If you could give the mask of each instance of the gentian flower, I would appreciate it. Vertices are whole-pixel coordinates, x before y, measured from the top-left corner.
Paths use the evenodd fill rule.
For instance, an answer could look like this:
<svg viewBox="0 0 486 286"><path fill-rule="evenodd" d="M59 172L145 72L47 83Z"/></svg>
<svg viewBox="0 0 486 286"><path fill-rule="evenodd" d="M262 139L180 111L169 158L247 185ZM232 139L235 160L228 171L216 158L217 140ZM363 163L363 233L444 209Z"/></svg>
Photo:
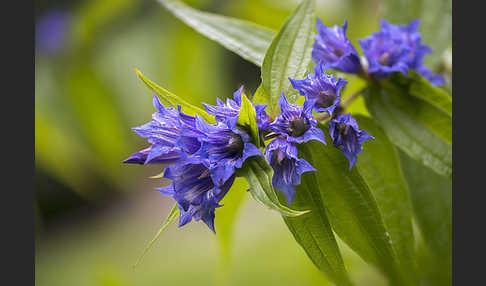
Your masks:
<svg viewBox="0 0 486 286"><path fill-rule="evenodd" d="M347 23L346 19L341 29L337 24L333 27L326 27L318 17L316 27L318 32L315 36L315 42L312 51L312 58L317 63L323 63L328 67L347 73L357 73L361 72L362 67L361 67L359 55L355 48L346 36Z"/></svg>
<svg viewBox="0 0 486 286"><path fill-rule="evenodd" d="M408 59L408 54L412 51L410 46L405 43L403 38L393 29L388 29L386 21L382 20L381 28L379 32L375 33L368 37L359 41L369 65L368 73L379 79L386 77L394 72L402 72L406 77L409 68Z"/></svg>
<svg viewBox="0 0 486 286"><path fill-rule="evenodd" d="M268 144L265 151L265 156L274 171L272 179L272 184L274 188L282 192L285 196L289 205L290 205L295 194L295 190L294 186L300 184L300 179L303 172L316 171L306 160L298 158L297 148L294 143L291 143L281 137L277 137Z"/></svg>
<svg viewBox="0 0 486 286"><path fill-rule="evenodd" d="M433 74L431 70L423 64L423 59L426 54L432 53L432 50L426 45L421 42L421 35L418 29L420 21L417 19L411 21L408 25L393 25L388 23L384 20L382 20L382 29L386 29L388 30L397 37L401 37L406 45L410 47L410 52L407 59L409 68L415 70L425 78L429 80L432 84L437 86L445 83L445 79L440 74Z"/></svg>
<svg viewBox="0 0 486 286"><path fill-rule="evenodd" d="M204 103L203 104L209 114L214 115L216 120L222 122L232 119L237 118L239 114L241 107L241 101L242 103L241 95L243 91L243 85L238 90L233 93L233 99L228 98L225 103L216 97L217 105L215 106ZM266 105L255 105L256 119L259 130L264 130L268 129L269 123L268 116L265 111Z"/></svg>
<svg viewBox="0 0 486 286"><path fill-rule="evenodd" d="M156 189L163 194L172 197L176 201L181 212L180 216L179 227L183 226L194 219L196 221L201 220L215 233L214 225L215 209L222 206L218 204L226 194L233 183L235 176L230 177L222 186L215 186L210 176L210 170L202 164L197 164L185 163L183 164L175 164L165 169L164 174L164 178L172 180L172 184L164 188Z"/></svg>
<svg viewBox="0 0 486 286"><path fill-rule="evenodd" d="M195 127L195 118L184 114L179 110L172 108L165 108L160 102L157 96L154 93L153 104L158 111L152 115L152 120L141 126L132 129L139 135L144 138L148 138L148 142L152 144L150 147L135 153L125 160L124 163L136 163L141 164L158 163L169 164L177 162L186 158L188 154L194 154L200 147L200 143L197 138L201 134Z"/></svg>
<svg viewBox="0 0 486 286"><path fill-rule="evenodd" d="M294 89L299 90L300 95L305 96L306 100L315 102L313 108L316 112L327 112L331 115L336 107L339 105L341 96L340 93L341 89L347 82L340 77L337 81L333 75L328 75L324 72L325 68L322 63L317 65L314 70L315 74L310 73L303 80L289 79Z"/></svg>
<svg viewBox="0 0 486 286"><path fill-rule="evenodd" d="M241 168L245 160L252 156L262 156L261 152L251 141L251 137L243 130L236 126L237 117L231 119L224 122L219 122L215 125L208 125L201 116L196 116L196 128L201 132L201 136L197 138L201 143L201 147L195 155L196 160L200 160L211 172L211 177L216 185L222 185L234 174L236 168Z"/></svg>
<svg viewBox="0 0 486 286"><path fill-rule="evenodd" d="M392 25L382 19L379 33L373 33L372 36L360 41L362 47L365 55L370 65L369 73L374 75L375 77L380 78L387 76L391 73L397 71L407 74L408 69L414 70L426 78L434 85L442 85L445 81L441 75L433 74L431 70L423 64L423 59L426 54L432 53L432 50L421 42L421 35L418 30L419 20L413 20L407 25Z"/></svg>
<svg viewBox="0 0 486 286"><path fill-rule="evenodd" d="M303 106L289 104L283 92L278 102L281 108L281 112L270 125L270 128L273 132L278 133L284 136L288 142L297 143L302 143L311 140L317 140L325 144L325 138L322 130L316 127L317 123L312 114L312 109L315 103L314 101L306 100Z"/></svg>
<svg viewBox="0 0 486 286"><path fill-rule="evenodd" d="M350 116L350 113L349 113L345 115L339 115L331 119L329 125L329 129L330 135L333 140L333 145L341 149L342 153L347 157L351 169L355 163L357 159L357 154L362 153L362 143L367 140L375 138L363 130L359 130L358 125L355 119Z"/></svg>

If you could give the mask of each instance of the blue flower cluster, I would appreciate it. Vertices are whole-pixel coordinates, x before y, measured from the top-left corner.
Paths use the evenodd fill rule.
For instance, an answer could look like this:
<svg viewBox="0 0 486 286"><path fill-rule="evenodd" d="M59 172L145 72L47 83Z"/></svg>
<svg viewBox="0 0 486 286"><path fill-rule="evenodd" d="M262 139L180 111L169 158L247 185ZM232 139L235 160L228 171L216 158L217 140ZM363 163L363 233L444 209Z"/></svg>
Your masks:
<svg viewBox="0 0 486 286"><path fill-rule="evenodd" d="M426 45L421 42L421 35L418 30L419 20L413 20L407 25L396 25L390 24L384 20L381 21L380 31L372 34L364 39L358 40L368 64L368 69L365 71L359 59L359 55L351 42L347 39L346 35L347 21L341 28L337 25L331 28L327 27L318 19L317 24L318 34L314 36L316 41L313 47L312 56L315 62L323 64L330 68L352 74L366 73L377 79L381 79L388 76L394 72L402 72L406 77L409 70L413 70L420 74L436 86L444 85L445 81L441 75L435 74L423 63L423 59L426 54L432 53L431 49Z"/></svg>
<svg viewBox="0 0 486 286"><path fill-rule="evenodd" d="M156 189L161 193L172 197L176 201L181 212L179 226L183 226L193 219L197 221L201 220L207 224L210 229L214 231L214 225L215 209L221 206L219 203L231 187L235 177L235 169L241 167L246 159L252 156L262 156L261 152L251 141L250 135L236 125L241 104L242 87L234 95L235 100L228 100L226 104L218 100L218 106L206 106L209 113L216 116L217 124L207 124L204 119L198 115L194 117L181 112L181 109L167 108L162 105L155 94L152 102L157 111L153 114L150 122L132 129L140 136L146 138L152 145L148 148L135 153L125 160L124 163L149 164L168 164L164 171L163 177L172 180L172 184L165 188ZM264 114L264 108L258 106L259 114ZM266 124L263 120L261 124Z"/></svg>
<svg viewBox="0 0 486 286"><path fill-rule="evenodd" d="M216 123L209 124L199 115L191 116L183 113L180 108L168 108L163 106L154 94L153 104L157 111L150 122L132 129L140 136L148 139L151 146L133 154L123 162L141 164L167 164L162 177L172 180L171 186L156 189L162 194L173 197L181 211L179 227L193 220L202 220L214 232L215 209L221 207L220 203L233 184L237 169L241 168L247 159L254 156L263 156L274 170L272 181L273 187L284 194L290 206L303 173L317 170L304 159L299 157L297 145L313 140L326 144L325 136L312 112L324 114L322 118L329 118L329 135L334 146L339 149L348 160L350 170L355 165L358 154L362 152L362 142L375 138L360 128L351 114L342 114L341 91L347 82L343 79L325 73L328 68L348 73L369 75L377 79L385 78L394 72L403 72L406 76L409 70L415 70L437 86L445 81L440 75L436 75L422 63L424 55L432 51L421 42L417 19L406 26L392 25L382 20L380 32L359 41L369 66L365 69L356 50L346 36L347 21L343 26L326 27L318 18L316 39L311 55L316 64L314 71L302 79L289 78L290 84L305 98L303 106L289 103L284 93L279 98L280 113L273 119L265 111L266 105L254 105L259 136L267 143L264 153L253 142L257 141L246 128L238 125L239 114L241 110L243 87L234 92L233 98L224 102L217 98L217 105L204 104L208 114L214 116Z"/></svg>

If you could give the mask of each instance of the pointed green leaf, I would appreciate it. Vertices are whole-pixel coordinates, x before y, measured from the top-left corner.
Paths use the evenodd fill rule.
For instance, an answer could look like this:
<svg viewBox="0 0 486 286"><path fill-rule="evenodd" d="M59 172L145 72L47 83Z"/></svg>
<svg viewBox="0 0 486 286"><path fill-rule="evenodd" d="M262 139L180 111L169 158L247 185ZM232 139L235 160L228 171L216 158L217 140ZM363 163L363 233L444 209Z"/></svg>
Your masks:
<svg viewBox="0 0 486 286"><path fill-rule="evenodd" d="M267 104L269 101L269 94L265 92L261 83L255 92L252 98L252 102L255 104Z"/></svg>
<svg viewBox="0 0 486 286"><path fill-rule="evenodd" d="M252 136L254 143L257 147L260 146L260 141L258 127L256 120L256 113L255 109L253 105L243 92L241 96L242 101L237 123L239 125L247 128Z"/></svg>
<svg viewBox="0 0 486 286"><path fill-rule="evenodd" d="M268 48L275 33L271 30L251 22L200 11L190 7L180 1L172 0L159 0L159 2L175 16L198 32L212 40L217 42L226 48L258 66L262 65L263 60L265 53Z"/></svg>
<svg viewBox="0 0 486 286"><path fill-rule="evenodd" d="M450 118L444 113L422 100L407 94L407 92L395 87L391 83L386 87L381 88L373 86L369 88L365 93L365 99L366 105L369 111L381 126L387 135L394 144L414 159L429 167L439 174L445 176L450 176L452 172L452 149L450 144L452 131Z"/></svg>
<svg viewBox="0 0 486 286"><path fill-rule="evenodd" d="M450 180L444 177L438 175L412 159L403 152L400 152L400 157L403 170L408 186L410 196L412 200L414 213L427 246L441 259L450 260L452 252L452 184Z"/></svg>
<svg viewBox="0 0 486 286"><path fill-rule="evenodd" d="M421 99L438 108L447 114L447 115L452 116L452 98L447 92L440 88L431 85L429 81L417 73L412 71L408 73L411 79L410 94Z"/></svg>
<svg viewBox="0 0 486 286"><path fill-rule="evenodd" d="M375 198L367 183L360 174L356 166L349 170L349 164L346 158L339 149L330 144L325 145L315 141L305 143L311 154L304 154L303 158L307 160L313 160L313 167L317 169L316 175L317 181L316 187L319 191L332 227L339 237L367 262L376 265L390 280L393 285L408 285L409 278L402 274L400 263L393 248L389 233ZM326 133L326 137L330 138L327 129L327 123L322 129Z"/></svg>
<svg viewBox="0 0 486 286"><path fill-rule="evenodd" d="M254 199L270 209L280 212L283 216L294 217L308 213L310 210L300 211L291 209L281 204L279 200L275 189L273 188L272 183L273 170L272 169L265 160L263 156L255 156L247 159L242 168L238 170L240 176L245 177L250 187L249 191Z"/></svg>
<svg viewBox="0 0 486 286"><path fill-rule="evenodd" d="M204 110L189 103L183 99L170 92L166 90L147 78L136 68L134 68L136 72L139 77L146 85L150 89L157 94L164 104L175 107L175 106L180 105L183 112L189 115L194 116L197 114L204 118L208 123L215 123L214 117L210 115Z"/></svg>
<svg viewBox="0 0 486 286"><path fill-rule="evenodd" d="M298 209L307 209L311 211L309 214L293 218L287 217L283 217L285 222L296 240L301 246L318 269L327 275L327 277L337 285L352 285L347 274L339 248L337 244L327 216L325 211L324 204L318 189L318 180L315 172L307 172L302 175L300 185L296 186L296 192L291 207ZM305 144L299 145L299 154L310 154ZM306 156L312 166L314 164L310 155Z"/></svg>
<svg viewBox="0 0 486 286"><path fill-rule="evenodd" d="M144 250L142 254L137 261L133 267L136 267L142 260L148 251L158 239L162 233L176 218L180 212L180 211L177 204L174 204L168 216L155 236L149 243Z"/></svg>
<svg viewBox="0 0 486 286"><path fill-rule="evenodd" d="M359 127L375 137L375 140L367 140L363 145L363 152L359 154L356 166L372 192L382 216L387 231L392 242L391 245L403 272L407 274L411 281L416 281L416 268L414 254L414 237L412 225L412 208L408 192L406 183L401 170L399 157L394 145L389 140L382 129L370 118L359 115L355 117L358 123Z"/></svg>
<svg viewBox="0 0 486 286"><path fill-rule="evenodd" d="M288 78L300 79L304 77L308 66L311 61L311 53L314 40L313 35L314 27L316 20L314 0L304 0L284 23L277 35L273 40L265 56L262 66L262 85L264 89L269 95L267 111L273 117L278 111L278 107L277 103L283 91L290 103L294 103L298 97L298 93L291 88L291 84Z"/></svg>

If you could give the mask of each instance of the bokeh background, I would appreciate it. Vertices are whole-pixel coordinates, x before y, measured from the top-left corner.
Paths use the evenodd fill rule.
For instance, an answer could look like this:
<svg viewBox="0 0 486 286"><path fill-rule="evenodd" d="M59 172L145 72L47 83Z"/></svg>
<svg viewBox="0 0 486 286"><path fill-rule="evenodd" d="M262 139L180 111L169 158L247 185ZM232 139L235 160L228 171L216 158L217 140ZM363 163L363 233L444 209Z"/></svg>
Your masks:
<svg viewBox="0 0 486 286"><path fill-rule="evenodd" d="M139 266L132 267L169 212L173 202L155 191L154 187L168 184L162 180L147 178L161 172L161 166L124 165L120 163L132 153L146 147L148 143L129 129L149 121L153 112L151 93L137 77L132 67L137 66L149 79L198 106L201 102L214 103L216 97L227 98L242 84L248 94L252 94L261 81L259 68L196 33L170 14L154 0L83 0L70 1L36 0L35 133L36 250L35 257L36 285L110 285L258 285L328 285L327 281L312 264L290 233L279 215L259 205L247 195L242 196L245 203L237 210L231 244L223 243L203 223L192 223L178 230L175 223L164 233ZM295 0L193 0L184 2L198 9L249 20L277 30L299 1ZM326 25L341 24L348 18L348 36L358 48L357 40L378 29L381 6L378 0L317 0L318 15ZM386 285L384 278L341 243L348 269L356 285ZM362 83L351 78L344 97L361 87ZM367 114L362 101L358 100L351 106L354 112ZM433 67L442 67L441 54ZM216 223L223 223L217 212Z"/></svg>

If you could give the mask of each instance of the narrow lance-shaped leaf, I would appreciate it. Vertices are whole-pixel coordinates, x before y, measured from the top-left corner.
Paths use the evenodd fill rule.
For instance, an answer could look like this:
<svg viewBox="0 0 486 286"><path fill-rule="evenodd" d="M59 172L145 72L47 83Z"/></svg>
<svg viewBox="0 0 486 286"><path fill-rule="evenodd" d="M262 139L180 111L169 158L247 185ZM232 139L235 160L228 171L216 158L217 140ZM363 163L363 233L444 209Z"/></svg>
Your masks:
<svg viewBox="0 0 486 286"><path fill-rule="evenodd" d="M280 212L283 216L294 217L302 215L309 212L309 210L300 211L289 208L281 204L279 200L275 189L273 188L272 183L273 170L268 164L262 156L254 156L256 157L251 157L246 160L242 168L238 170L239 176L245 177L249 185L249 191L254 199L269 208Z"/></svg>
<svg viewBox="0 0 486 286"><path fill-rule="evenodd" d="M429 167L439 174L445 176L450 176L452 172L452 147L444 139L449 136L451 125L447 116L441 116L439 110L435 109L426 102L411 96L395 88L380 88L373 86L368 89L365 93L365 99L366 105L369 111L381 126L387 135L394 144L414 159Z"/></svg>
<svg viewBox="0 0 486 286"><path fill-rule="evenodd" d="M323 202L317 186L318 184L317 174L314 172L305 172L301 178L301 184L296 187L296 193L293 199L291 207L299 209L310 209L310 213L295 218L283 217L285 222L295 238L318 269L324 273L332 281L337 285L352 285L347 274L339 248L337 244L327 216ZM299 147L299 154L310 154L306 144L301 144ZM308 162L313 166L312 156L307 155Z"/></svg>
<svg viewBox="0 0 486 286"><path fill-rule="evenodd" d="M406 183L401 170L399 156L394 146L387 137L381 128L370 118L359 115L355 117L361 129L365 130L370 134L375 137L375 140L365 141L363 145L363 152L359 154L356 166L372 192L382 216L392 247L402 271L415 284L417 280L414 253L414 236L412 226L412 208L408 192Z"/></svg>
<svg viewBox="0 0 486 286"><path fill-rule="evenodd" d="M252 102L255 104L267 104L268 102L268 95L263 88L264 87L260 84L256 91L255 92L252 98Z"/></svg>
<svg viewBox="0 0 486 286"><path fill-rule="evenodd" d="M416 162L403 152L400 152L400 157L403 170L408 186L413 205L413 210L422 234L427 245L435 254L440 260L444 260L451 264L452 242L452 185L451 181L444 177L438 175L431 170ZM449 267L447 271L452 271Z"/></svg>
<svg viewBox="0 0 486 286"><path fill-rule="evenodd" d="M134 68L136 72L139 77L146 85L150 89L154 92L161 98L163 103L174 107L180 105L183 112L189 115L194 116L197 114L203 117L207 122L211 123L215 123L214 117L210 115L204 110L189 103L183 99L172 93L166 90L147 78L136 68Z"/></svg>
<svg viewBox="0 0 486 286"><path fill-rule="evenodd" d="M245 127L249 130L252 137L256 146L260 146L259 134L258 127L256 120L256 113L255 109L253 105L247 97L245 93L242 93L241 97L242 101L237 123L239 125Z"/></svg>
<svg viewBox="0 0 486 286"><path fill-rule="evenodd" d="M339 237L367 262L375 265L390 279L390 283L394 285L408 285L409 278L401 272L401 266L393 248L389 233L375 198L368 185L360 174L356 166L349 170L349 164L345 156L331 144L325 145L312 141L306 143L311 154L304 154L304 159L313 161L313 165L317 170L316 174L317 182L316 187L320 190L321 197L332 227ZM327 123L322 129L329 138Z"/></svg>
<svg viewBox="0 0 486 286"><path fill-rule="evenodd" d="M452 98L447 92L440 88L431 85L429 81L413 71L409 71L409 76L411 79L410 90L410 94L421 99L438 108L447 114L447 115L452 116Z"/></svg>
<svg viewBox="0 0 486 286"><path fill-rule="evenodd" d="M144 250L142 254L137 261L133 267L136 267L142 260L148 251L158 239L164 230L176 219L180 212L180 211L177 204L174 204L168 216L155 236L149 243Z"/></svg>
<svg viewBox="0 0 486 286"><path fill-rule="evenodd" d="M273 31L251 22L237 19L200 11L190 7L180 1L174 0L159 0L160 3L179 19L206 37L217 42L226 48L258 66L262 65L263 59L266 51L270 45L271 41L275 34Z"/></svg>
<svg viewBox="0 0 486 286"><path fill-rule="evenodd" d="M416 87L417 82L412 72L410 77L406 77L401 73L395 73L388 79L381 82L383 88L392 102L392 104L407 114L411 118L434 134L438 136L448 144L452 144L452 119L450 115L421 97L426 97L426 95L414 96L413 92Z"/></svg>
<svg viewBox="0 0 486 286"><path fill-rule="evenodd" d="M268 113L273 117L278 111L278 107L277 103L283 91L290 103L294 103L298 97L298 93L291 88L289 77L299 79L304 77L308 66L311 61L311 54L313 42L313 33L316 20L314 0L304 0L284 23L277 35L273 40L265 56L262 67L262 85L265 91L268 95Z"/></svg>

